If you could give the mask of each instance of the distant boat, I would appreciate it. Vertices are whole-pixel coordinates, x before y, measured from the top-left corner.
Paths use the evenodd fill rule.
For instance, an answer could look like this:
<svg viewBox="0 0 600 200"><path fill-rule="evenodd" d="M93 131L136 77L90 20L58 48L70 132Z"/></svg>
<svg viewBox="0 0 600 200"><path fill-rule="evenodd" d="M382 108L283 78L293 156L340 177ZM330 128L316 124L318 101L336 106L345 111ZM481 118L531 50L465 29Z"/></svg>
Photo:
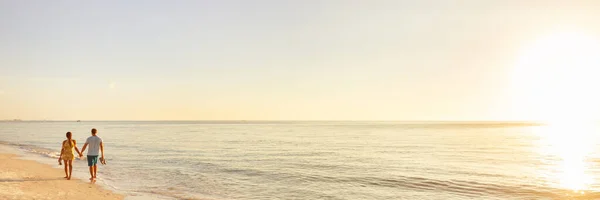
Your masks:
<svg viewBox="0 0 600 200"><path fill-rule="evenodd" d="M79 120L77 120L77 122L82 122Z"/></svg>

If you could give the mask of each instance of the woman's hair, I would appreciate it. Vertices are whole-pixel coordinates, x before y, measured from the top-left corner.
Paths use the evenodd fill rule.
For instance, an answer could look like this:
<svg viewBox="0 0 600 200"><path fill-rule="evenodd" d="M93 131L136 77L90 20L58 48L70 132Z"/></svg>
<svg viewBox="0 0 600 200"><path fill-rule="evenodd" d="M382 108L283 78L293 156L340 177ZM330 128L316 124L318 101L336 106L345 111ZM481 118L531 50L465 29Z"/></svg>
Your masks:
<svg viewBox="0 0 600 200"><path fill-rule="evenodd" d="M66 137L70 139L72 135L72 133L71 132L67 132L66 135Z"/></svg>

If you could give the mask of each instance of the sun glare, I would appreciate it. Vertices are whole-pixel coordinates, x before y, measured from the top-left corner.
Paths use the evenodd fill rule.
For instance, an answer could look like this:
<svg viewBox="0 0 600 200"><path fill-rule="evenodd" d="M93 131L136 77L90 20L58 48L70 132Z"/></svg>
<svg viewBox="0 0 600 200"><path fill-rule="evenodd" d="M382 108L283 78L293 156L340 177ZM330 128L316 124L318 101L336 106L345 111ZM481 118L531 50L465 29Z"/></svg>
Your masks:
<svg viewBox="0 0 600 200"><path fill-rule="evenodd" d="M600 93L595 92L600 84L599 72L600 66L600 44L599 39L581 32L567 32L557 32L538 39L523 48L514 67L512 78L513 105L515 105L517 115L530 119L555 122L597 120L600 106Z"/></svg>
<svg viewBox="0 0 600 200"><path fill-rule="evenodd" d="M549 164L547 168L542 168L540 174L545 176L546 181L554 184L558 187L574 191L584 191L597 189L591 187L595 182L598 177L594 177L590 172L594 165L593 159L599 137L597 125L589 123L565 123L561 124L553 124L545 126L535 127L534 132L540 139L538 143L539 151L543 162Z"/></svg>

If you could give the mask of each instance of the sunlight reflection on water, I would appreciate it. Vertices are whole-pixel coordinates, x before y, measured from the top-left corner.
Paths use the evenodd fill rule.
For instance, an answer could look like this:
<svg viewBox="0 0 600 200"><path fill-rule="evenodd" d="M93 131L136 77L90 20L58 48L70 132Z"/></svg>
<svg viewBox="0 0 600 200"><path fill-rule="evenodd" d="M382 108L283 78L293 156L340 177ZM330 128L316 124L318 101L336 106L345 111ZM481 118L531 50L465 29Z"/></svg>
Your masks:
<svg viewBox="0 0 600 200"><path fill-rule="evenodd" d="M540 169L540 175L550 184L555 187L571 190L577 193L582 193L585 191L598 191L599 188L594 188L594 184L597 179L591 171L595 166L593 156L597 148L599 136L598 128L594 124L574 123L568 124L557 124L535 127L533 129L534 134L539 137L538 146L539 153L543 162L549 165Z"/></svg>

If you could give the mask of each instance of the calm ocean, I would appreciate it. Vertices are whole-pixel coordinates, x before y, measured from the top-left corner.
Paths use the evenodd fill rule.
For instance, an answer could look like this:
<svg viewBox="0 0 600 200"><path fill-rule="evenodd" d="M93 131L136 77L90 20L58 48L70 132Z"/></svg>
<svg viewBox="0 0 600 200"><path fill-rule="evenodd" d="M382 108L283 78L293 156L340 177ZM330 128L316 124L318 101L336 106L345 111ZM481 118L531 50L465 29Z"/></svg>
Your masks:
<svg viewBox="0 0 600 200"><path fill-rule="evenodd" d="M26 157L58 167L56 160L67 131L72 131L80 149L93 128L97 128L104 141L108 165L99 167L99 184L135 199L213 199L217 200L250 199L334 199L361 200L420 199L561 199L569 198L600 199L600 168L597 164L600 160L600 133L597 126L579 124L547 125L496 123L423 123L397 122L157 122L0 122L0 140L2 144L20 149ZM85 160L76 160L74 176L87 180L88 176Z"/></svg>

